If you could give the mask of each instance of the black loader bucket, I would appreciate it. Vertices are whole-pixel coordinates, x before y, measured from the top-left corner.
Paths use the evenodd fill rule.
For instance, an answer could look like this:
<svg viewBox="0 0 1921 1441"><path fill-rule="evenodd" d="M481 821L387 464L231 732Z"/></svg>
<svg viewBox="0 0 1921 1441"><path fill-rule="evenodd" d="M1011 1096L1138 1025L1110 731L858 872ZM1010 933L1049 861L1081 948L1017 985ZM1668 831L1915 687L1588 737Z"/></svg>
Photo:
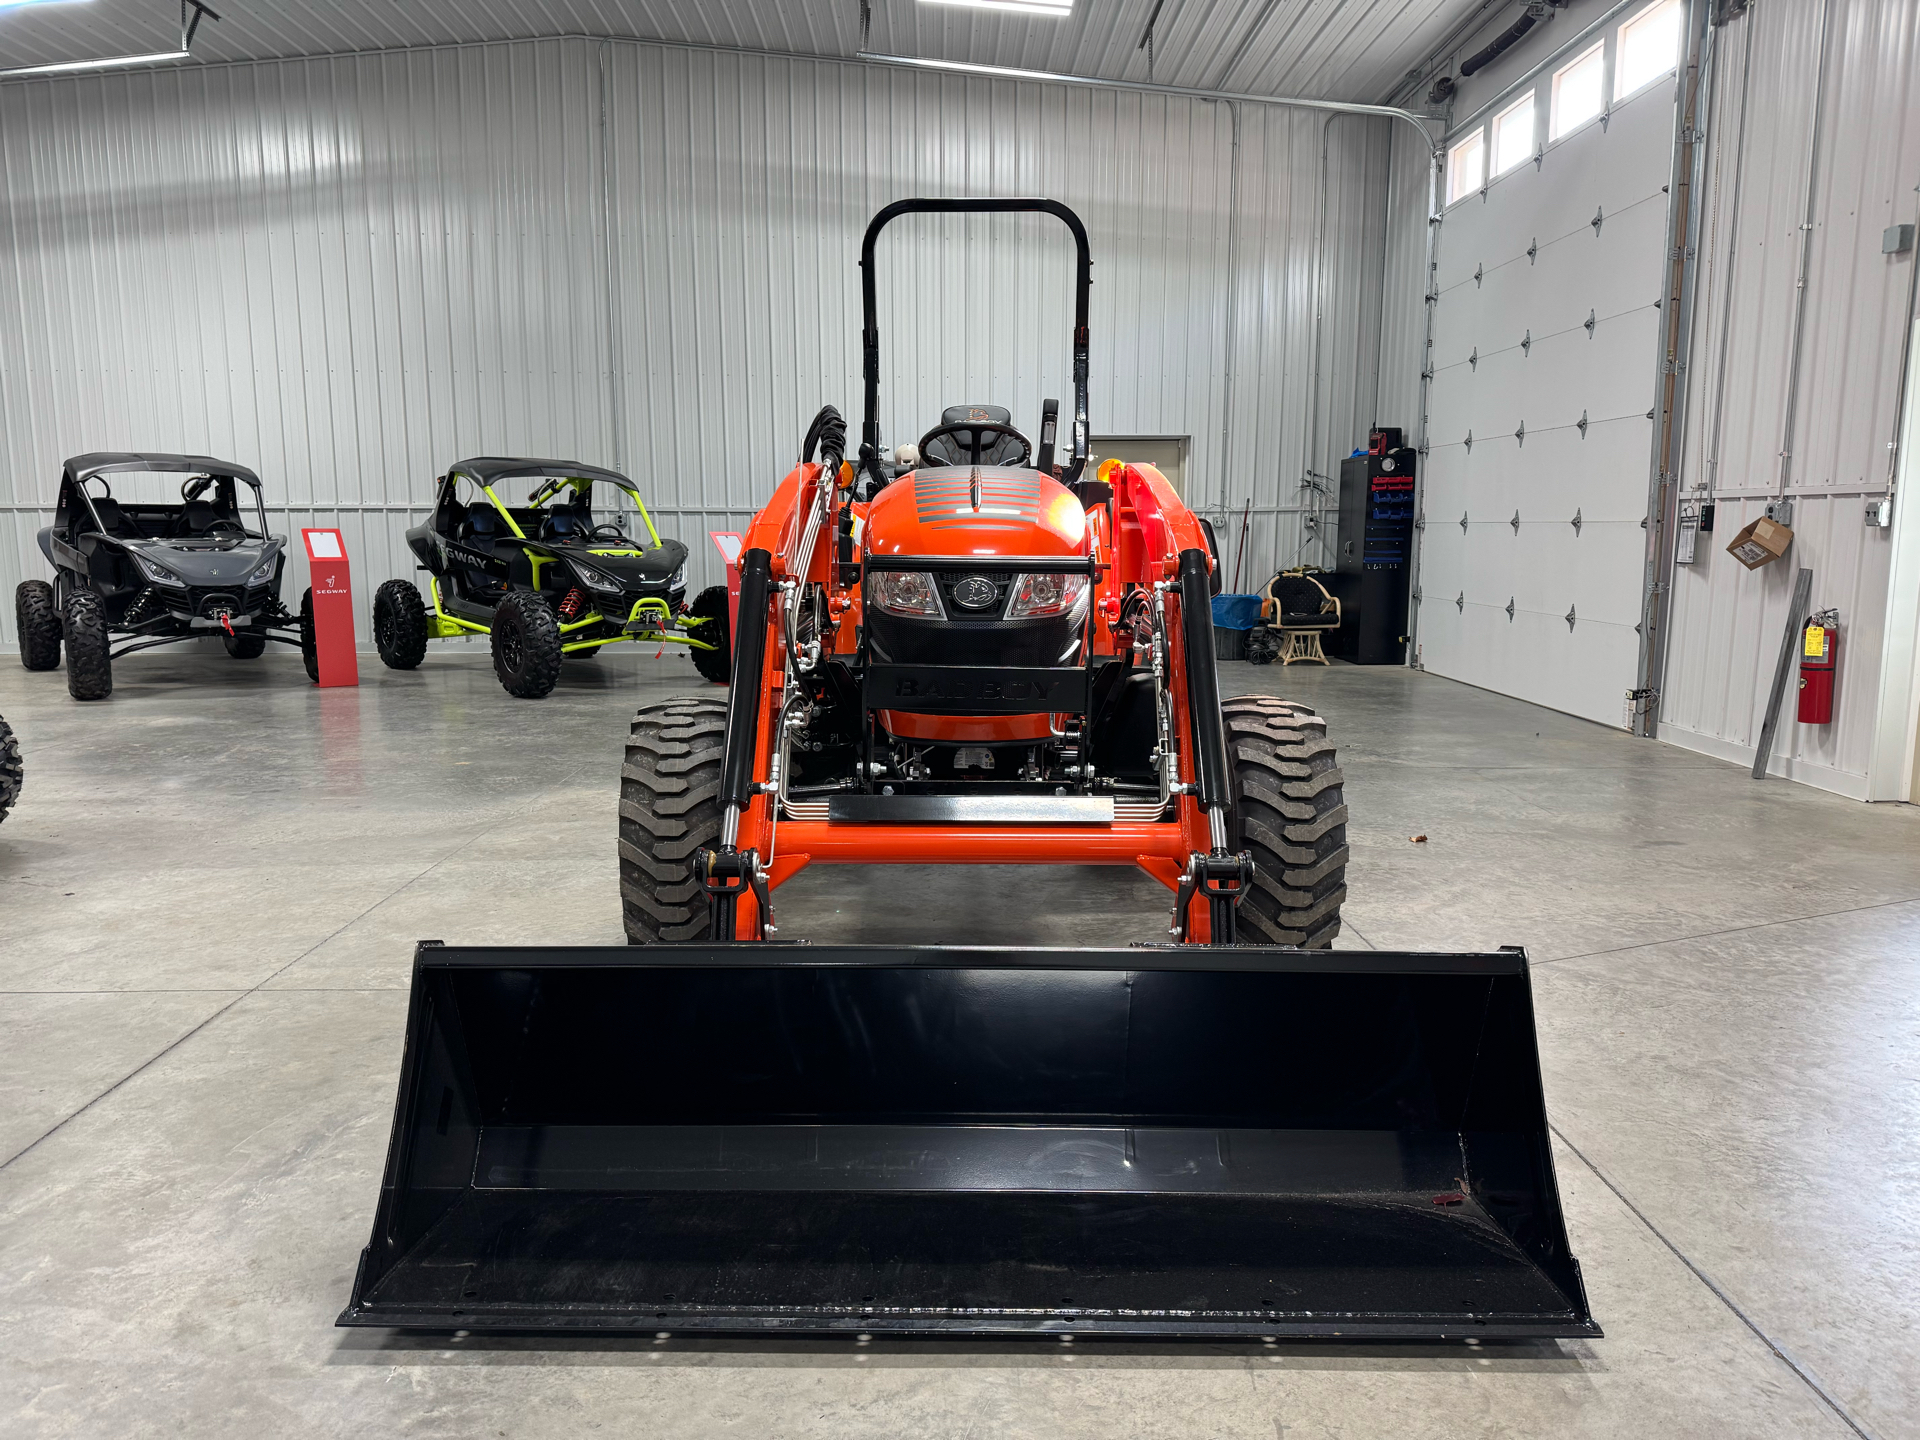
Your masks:
<svg viewBox="0 0 1921 1441"><path fill-rule="evenodd" d="M1192 947L1101 951L738 945L589 949L466 949L424 944L417 954L398 1107L375 1225L340 1324L448 1329L1178 1337L1569 1337L1598 1335L1566 1236L1549 1147L1525 959L1520 953L1434 955Z"/></svg>

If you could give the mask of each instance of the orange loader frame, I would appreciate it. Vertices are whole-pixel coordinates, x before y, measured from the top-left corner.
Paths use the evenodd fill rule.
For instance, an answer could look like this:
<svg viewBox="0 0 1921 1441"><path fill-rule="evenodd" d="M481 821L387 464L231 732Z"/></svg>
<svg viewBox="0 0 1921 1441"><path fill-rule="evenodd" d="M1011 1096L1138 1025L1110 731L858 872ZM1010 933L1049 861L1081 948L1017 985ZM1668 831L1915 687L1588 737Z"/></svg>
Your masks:
<svg viewBox="0 0 1921 1441"><path fill-rule="evenodd" d="M1194 857L1220 848L1199 798L1198 745L1189 706L1173 706L1179 772L1171 819L1098 825L839 824L777 816L777 777L771 775L777 730L790 683L787 603L810 583L826 588L831 626L824 640L824 653L851 658L863 603L858 579L850 582L821 538L836 533L844 508L863 521L867 505L853 499L853 465L836 467L832 485L823 481L829 467L808 461L789 473L743 537L742 594L729 732L731 763L736 716L745 708L754 712L750 782L732 844L761 858L762 878L744 877L729 886L735 939L766 939L771 892L811 864L952 864L1135 865L1180 896ZM1165 606L1170 694L1183 698L1203 670L1209 695L1215 694L1210 610L1205 619L1210 645L1194 664L1180 578L1182 554L1199 552L1210 571L1216 564L1203 528L1157 469L1108 460L1098 472L1112 490L1112 503L1089 510L1095 562L1095 655L1114 655L1125 642L1113 629L1129 587L1141 587ZM1195 944L1212 940L1212 908L1205 885L1187 886L1185 926L1177 914L1171 933ZM758 687L758 704L743 708L742 687ZM757 631L780 641L760 648L748 643ZM765 585L750 583L757 564L764 568ZM761 652L751 671L742 665L756 648Z"/></svg>

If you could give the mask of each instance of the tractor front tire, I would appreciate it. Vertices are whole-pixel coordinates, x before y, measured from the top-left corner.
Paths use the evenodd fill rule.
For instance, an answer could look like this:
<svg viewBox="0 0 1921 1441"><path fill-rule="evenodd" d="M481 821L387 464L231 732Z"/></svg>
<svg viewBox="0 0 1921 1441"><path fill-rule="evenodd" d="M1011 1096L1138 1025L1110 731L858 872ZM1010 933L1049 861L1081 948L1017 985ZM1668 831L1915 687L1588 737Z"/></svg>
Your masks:
<svg viewBox="0 0 1921 1441"><path fill-rule="evenodd" d="M719 699L681 698L642 706L632 722L623 762L619 811L619 878L624 926L631 945L708 939L711 927L710 905L693 868L697 853L720 844L722 812L720 793L724 755L727 705Z"/></svg>
<svg viewBox="0 0 1921 1441"><path fill-rule="evenodd" d="M69 693L77 701L101 700L111 695L113 686L109 648L110 638L105 606L99 595L90 590L74 590L66 599L63 625L67 659L66 668Z"/></svg>
<svg viewBox="0 0 1921 1441"><path fill-rule="evenodd" d="M4 820L19 796L23 784L24 768L17 740L10 726L0 717L0 820Z"/></svg>
<svg viewBox="0 0 1921 1441"><path fill-rule="evenodd" d="M726 586L713 586L702 591L688 609L689 615L707 622L690 631L694 638L717 644L715 649L688 648L690 655L699 674L708 681L725 684L731 681L731 637L729 627L729 598Z"/></svg>
<svg viewBox="0 0 1921 1441"><path fill-rule="evenodd" d="M267 641L264 635L253 632L242 632L235 634L223 634L222 638L226 651L232 658L247 660L259 658L265 651Z"/></svg>
<svg viewBox="0 0 1921 1441"><path fill-rule="evenodd" d="M392 669L409 670L416 669L425 657L428 635L426 609L418 588L410 581L395 579L383 583L376 592L373 609L373 630L377 649L384 664Z"/></svg>
<svg viewBox="0 0 1921 1441"><path fill-rule="evenodd" d="M1328 949L1339 932L1348 856L1343 778L1324 720L1305 705L1267 696L1250 696L1224 701L1222 708L1242 848L1253 854L1255 879L1237 914L1241 940L1316 949Z"/></svg>
<svg viewBox="0 0 1921 1441"><path fill-rule="evenodd" d="M562 640L556 616L544 598L534 591L511 591L502 599L493 616L490 636L494 669L503 687L516 698L542 699L554 689L559 677L562 658Z"/></svg>
<svg viewBox="0 0 1921 1441"><path fill-rule="evenodd" d="M61 622L52 587L46 581L30 580L21 583L16 590L16 619L22 665L30 671L49 671L59 666L62 632Z"/></svg>
<svg viewBox="0 0 1921 1441"><path fill-rule="evenodd" d="M320 677L315 619L312 592L310 588L303 593L299 622L301 652L304 666L311 682L318 685Z"/></svg>

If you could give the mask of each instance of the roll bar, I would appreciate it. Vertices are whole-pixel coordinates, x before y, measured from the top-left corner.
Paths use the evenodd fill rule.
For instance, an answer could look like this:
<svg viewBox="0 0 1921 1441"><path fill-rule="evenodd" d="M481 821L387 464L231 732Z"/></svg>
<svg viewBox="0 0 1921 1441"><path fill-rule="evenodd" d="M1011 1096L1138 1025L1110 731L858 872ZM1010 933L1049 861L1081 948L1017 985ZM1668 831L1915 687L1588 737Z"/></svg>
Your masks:
<svg viewBox="0 0 1921 1441"><path fill-rule="evenodd" d="M878 413L879 387L879 341L874 260L875 243L882 229L899 216L916 213L1041 213L1055 216L1067 226L1076 244L1075 311L1073 338L1074 410L1072 428L1072 458L1065 479L1072 483L1085 467L1088 451L1088 324L1091 271L1090 245L1084 224L1072 210L1060 202L1045 198L958 197L954 198L912 198L896 201L877 213L866 229L861 248L864 371L863 446L877 467L880 436Z"/></svg>

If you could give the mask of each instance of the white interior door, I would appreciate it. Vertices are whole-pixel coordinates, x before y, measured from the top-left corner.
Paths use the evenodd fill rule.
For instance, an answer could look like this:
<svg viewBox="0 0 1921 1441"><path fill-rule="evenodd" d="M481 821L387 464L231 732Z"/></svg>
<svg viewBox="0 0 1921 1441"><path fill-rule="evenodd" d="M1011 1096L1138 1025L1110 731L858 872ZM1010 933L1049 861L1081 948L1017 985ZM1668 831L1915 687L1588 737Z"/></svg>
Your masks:
<svg viewBox="0 0 1921 1441"><path fill-rule="evenodd" d="M1635 684L1661 313L1658 303L1666 238L1673 118L1671 85L1654 85L1447 210L1440 227L1419 585L1421 661L1431 671L1611 725L1622 725L1624 696Z"/></svg>

